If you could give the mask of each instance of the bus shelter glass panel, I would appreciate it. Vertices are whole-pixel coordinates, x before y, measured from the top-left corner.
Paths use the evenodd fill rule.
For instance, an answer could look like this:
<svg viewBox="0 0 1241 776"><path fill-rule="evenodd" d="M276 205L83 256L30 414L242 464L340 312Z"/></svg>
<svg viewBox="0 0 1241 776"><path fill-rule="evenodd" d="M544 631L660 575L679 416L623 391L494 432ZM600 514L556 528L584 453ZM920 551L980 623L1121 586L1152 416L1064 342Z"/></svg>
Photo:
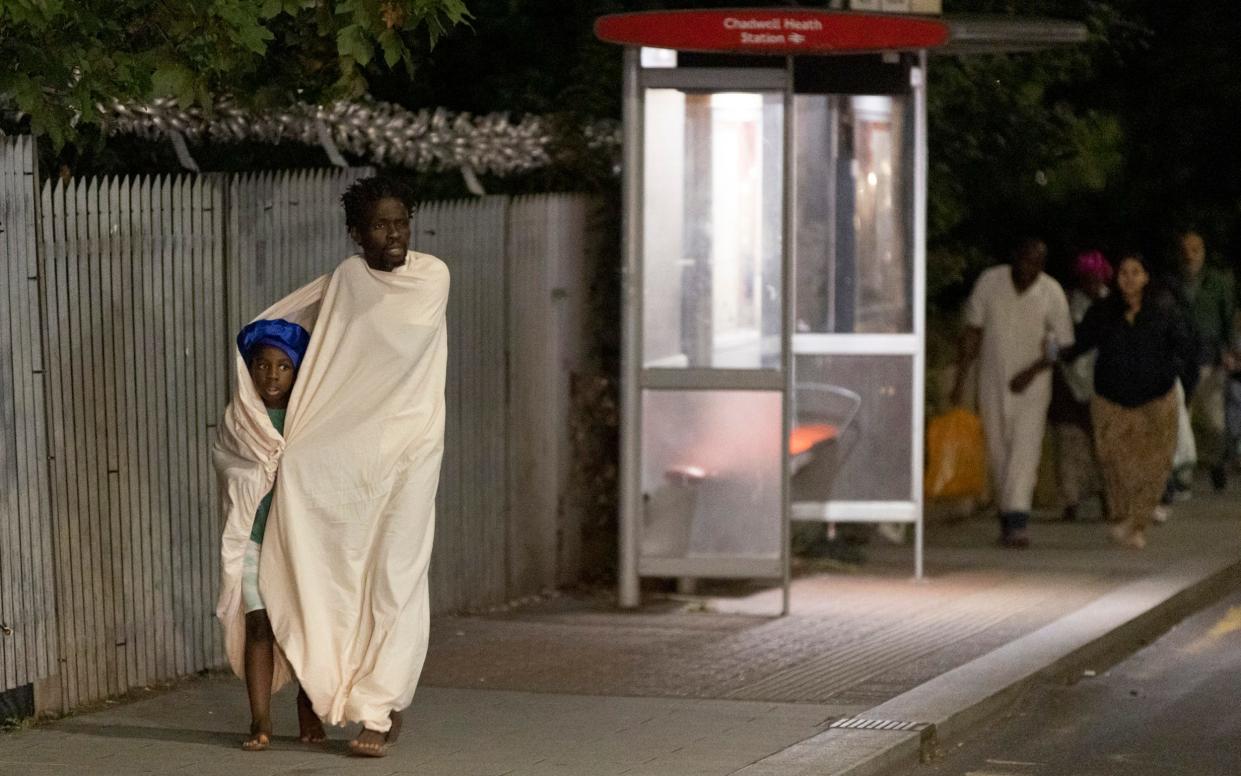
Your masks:
<svg viewBox="0 0 1241 776"><path fill-rule="evenodd" d="M913 125L908 96L798 94L795 99L797 187L796 218L796 332L805 333L909 333L913 331L912 157Z"/></svg>
<svg viewBox="0 0 1241 776"><path fill-rule="evenodd" d="M778 391L701 390L645 390L643 396L641 487L642 500L641 559L644 573L652 575L725 576L761 572L774 576L780 574L782 493L781 452L783 393ZM696 568L683 561L716 560L715 566Z"/></svg>
<svg viewBox="0 0 1241 776"><path fill-rule="evenodd" d="M781 310L783 95L775 92L698 92L675 89L646 89L645 94L643 189L643 363L645 368L719 368L740 369L779 368L780 358Z"/></svg>
<svg viewBox="0 0 1241 776"><path fill-rule="evenodd" d="M902 522L916 520L915 444L921 444L915 425L918 380L914 372L920 345L915 319L914 160L915 128L912 98L908 95L797 94L794 99L797 169L795 215L795 316L792 412L793 428L825 428L824 441L813 450L790 459L790 497L793 519Z"/></svg>
<svg viewBox="0 0 1241 776"><path fill-rule="evenodd" d="M911 396L913 391L913 357L901 355L798 355L795 360L796 381L793 398L794 428L822 428L822 442L791 458L791 500L795 503L839 501L866 502L908 502L914 499L911 464L914 440Z"/></svg>

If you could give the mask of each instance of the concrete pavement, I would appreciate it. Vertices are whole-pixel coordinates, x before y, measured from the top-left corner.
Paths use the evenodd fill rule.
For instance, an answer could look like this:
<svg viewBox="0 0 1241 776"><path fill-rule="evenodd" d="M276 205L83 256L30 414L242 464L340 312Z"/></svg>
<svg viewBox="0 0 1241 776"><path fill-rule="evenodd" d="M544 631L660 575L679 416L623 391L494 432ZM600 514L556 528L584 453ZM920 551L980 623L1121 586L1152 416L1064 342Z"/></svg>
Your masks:
<svg viewBox="0 0 1241 776"><path fill-rule="evenodd" d="M734 771L737 763L753 762L820 731L834 711L812 705L649 698L613 698L427 687L419 691L400 741L385 759L349 758L344 742L354 729L332 731L328 746L309 746L298 743L292 693L283 692L278 699L276 738L270 751L245 753L237 747L248 716L241 685L229 676L194 681L150 699L0 737L0 774L7 776L182 774L213 776L296 774L417 774L421 776L499 776L503 774L708 774Z"/></svg>
<svg viewBox="0 0 1241 776"><path fill-rule="evenodd" d="M1033 550L1017 553L993 547L994 525L982 520L929 528L926 583L912 582L909 549L871 545L867 563L850 572L804 573L794 585L792 615L777 619L778 592L719 585L700 597L653 599L637 613L616 612L606 596L563 595L509 610L435 620L425 675L400 744L382 761L347 758L344 743L351 730L334 730L328 746L308 747L296 742L292 696L277 698L277 741L268 753L244 753L237 748L248 720L242 683L223 675L194 680L148 698L0 735L0 774L220 774L409 774L434 775L615 774L790 776L797 774L864 774L913 764L1004 706L1017 690L1041 675L1103 665L1204 603L1238 576L1241 544L1236 496L1210 495L1178 507L1170 523L1154 530L1144 553L1113 547L1101 523L1035 523Z"/></svg>

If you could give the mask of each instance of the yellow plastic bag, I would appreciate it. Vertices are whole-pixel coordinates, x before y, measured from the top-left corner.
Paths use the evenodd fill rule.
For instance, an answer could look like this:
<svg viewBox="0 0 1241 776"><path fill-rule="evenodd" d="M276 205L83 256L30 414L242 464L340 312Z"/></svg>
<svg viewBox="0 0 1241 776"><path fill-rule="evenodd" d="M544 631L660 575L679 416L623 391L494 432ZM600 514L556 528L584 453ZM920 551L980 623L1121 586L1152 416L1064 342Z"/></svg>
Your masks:
<svg viewBox="0 0 1241 776"><path fill-rule="evenodd" d="M927 464L924 482L924 491L927 498L933 500L950 500L981 497L985 494L987 473L983 432L981 421L977 415L964 409L957 408L930 419L927 430Z"/></svg>

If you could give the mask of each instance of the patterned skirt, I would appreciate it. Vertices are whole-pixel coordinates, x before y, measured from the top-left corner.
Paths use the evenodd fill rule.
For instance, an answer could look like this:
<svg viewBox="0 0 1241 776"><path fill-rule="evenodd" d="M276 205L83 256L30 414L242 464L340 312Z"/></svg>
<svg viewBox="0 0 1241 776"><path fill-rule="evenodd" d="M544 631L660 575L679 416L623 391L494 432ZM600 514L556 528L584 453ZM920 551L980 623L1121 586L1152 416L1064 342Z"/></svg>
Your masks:
<svg viewBox="0 0 1241 776"><path fill-rule="evenodd" d="M1102 473L1110 517L1135 529L1144 529L1158 504L1171 470L1178 429L1178 411L1176 393L1174 389L1161 397L1136 407L1125 407L1095 395L1091 402L1091 414L1094 431L1096 453Z"/></svg>

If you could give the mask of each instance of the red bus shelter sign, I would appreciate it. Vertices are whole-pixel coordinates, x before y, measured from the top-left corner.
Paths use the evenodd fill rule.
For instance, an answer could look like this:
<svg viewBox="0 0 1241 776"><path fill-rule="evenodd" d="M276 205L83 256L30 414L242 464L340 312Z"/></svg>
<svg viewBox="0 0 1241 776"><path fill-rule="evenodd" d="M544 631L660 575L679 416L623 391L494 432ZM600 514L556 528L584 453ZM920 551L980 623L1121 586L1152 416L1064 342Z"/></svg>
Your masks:
<svg viewBox="0 0 1241 776"><path fill-rule="evenodd" d="M595 34L602 40L623 45L672 49L686 51L786 55L835 54L934 48L947 42L949 28L939 20L885 15L807 10L778 9L732 9L630 13L604 16L595 21Z"/></svg>

